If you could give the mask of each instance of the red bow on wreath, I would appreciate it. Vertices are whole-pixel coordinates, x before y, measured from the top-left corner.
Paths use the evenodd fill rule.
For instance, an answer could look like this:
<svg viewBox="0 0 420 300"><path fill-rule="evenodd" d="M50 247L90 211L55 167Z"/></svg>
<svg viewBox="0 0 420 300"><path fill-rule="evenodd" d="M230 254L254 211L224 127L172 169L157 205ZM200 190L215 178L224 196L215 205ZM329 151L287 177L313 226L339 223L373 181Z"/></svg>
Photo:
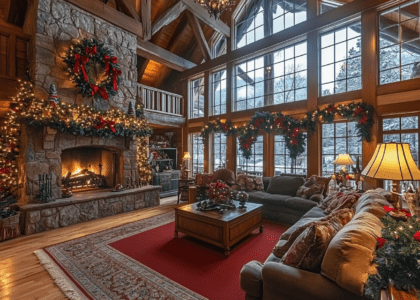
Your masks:
<svg viewBox="0 0 420 300"><path fill-rule="evenodd" d="M76 74L80 73L79 72L80 65L83 73L83 74L85 82L88 82L89 79L87 74L85 66L89 61L89 57L83 56L82 56L79 54L75 54L74 56L76 61L75 62L74 69L74 73Z"/></svg>
<svg viewBox="0 0 420 300"><path fill-rule="evenodd" d="M122 74L121 70L115 69L113 67L112 74L113 87L115 91L118 91L117 82L117 76L120 76Z"/></svg>
<svg viewBox="0 0 420 300"><path fill-rule="evenodd" d="M90 86L92 90L92 96L93 96L98 92L99 92L102 98L106 100L108 100L108 96L109 97L107 92L105 88L103 87L99 87L95 85L91 84L90 85Z"/></svg>
<svg viewBox="0 0 420 300"><path fill-rule="evenodd" d="M110 128L113 133L117 132L116 131L114 127L115 123L114 121L106 121L101 117L99 117L100 123L94 127L96 128L94 129L101 129L105 127L106 125Z"/></svg>
<svg viewBox="0 0 420 300"><path fill-rule="evenodd" d="M85 47L85 51L86 55L93 55L93 56L97 54L97 46L95 46L91 48L87 47Z"/></svg>
<svg viewBox="0 0 420 300"><path fill-rule="evenodd" d="M364 117L360 118L359 123L360 124L367 124L368 118L367 116L362 116Z"/></svg>
<svg viewBox="0 0 420 300"><path fill-rule="evenodd" d="M104 56L105 68L106 74L109 75L109 65L111 61L114 64L116 64L118 60L117 57L114 56L110 57L107 55Z"/></svg>

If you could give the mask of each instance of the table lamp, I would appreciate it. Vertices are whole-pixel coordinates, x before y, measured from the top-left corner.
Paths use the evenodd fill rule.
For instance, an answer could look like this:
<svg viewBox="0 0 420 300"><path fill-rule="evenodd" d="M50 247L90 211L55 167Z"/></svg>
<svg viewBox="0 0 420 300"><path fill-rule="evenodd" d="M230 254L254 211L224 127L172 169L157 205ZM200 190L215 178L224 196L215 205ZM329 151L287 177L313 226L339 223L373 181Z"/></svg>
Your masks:
<svg viewBox="0 0 420 300"><path fill-rule="evenodd" d="M396 217L401 217L405 215L399 211L401 207L400 199L401 191L400 181L413 181L420 180L420 172L411 154L410 148L408 143L395 143L382 143L378 144L373 156L370 161L361 174L363 176L375 179L392 180L392 191L394 206L397 212L391 212L392 215Z"/></svg>
<svg viewBox="0 0 420 300"><path fill-rule="evenodd" d="M347 171L346 166L350 165L354 165L355 163L349 155L350 154L340 154L332 163L336 165L341 165L343 166L341 170L343 174L343 179L342 181L344 186L346 186L346 180Z"/></svg>
<svg viewBox="0 0 420 300"><path fill-rule="evenodd" d="M182 170L181 174L181 178L184 179L188 179L190 169L189 171L188 168L188 162L191 158L191 156L189 152L184 152L184 156L182 160L182 164L181 169Z"/></svg>

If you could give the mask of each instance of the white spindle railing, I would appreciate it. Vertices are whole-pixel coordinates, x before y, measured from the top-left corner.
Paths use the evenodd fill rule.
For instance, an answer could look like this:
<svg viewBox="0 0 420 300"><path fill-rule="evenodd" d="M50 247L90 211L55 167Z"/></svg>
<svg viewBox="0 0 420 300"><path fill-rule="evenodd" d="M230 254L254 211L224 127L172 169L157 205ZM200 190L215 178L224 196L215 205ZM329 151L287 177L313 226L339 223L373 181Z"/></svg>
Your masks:
<svg viewBox="0 0 420 300"><path fill-rule="evenodd" d="M146 110L179 116L182 116L182 102L183 96L179 95L168 92L144 85L138 83L138 96L141 97L144 105L144 109Z"/></svg>

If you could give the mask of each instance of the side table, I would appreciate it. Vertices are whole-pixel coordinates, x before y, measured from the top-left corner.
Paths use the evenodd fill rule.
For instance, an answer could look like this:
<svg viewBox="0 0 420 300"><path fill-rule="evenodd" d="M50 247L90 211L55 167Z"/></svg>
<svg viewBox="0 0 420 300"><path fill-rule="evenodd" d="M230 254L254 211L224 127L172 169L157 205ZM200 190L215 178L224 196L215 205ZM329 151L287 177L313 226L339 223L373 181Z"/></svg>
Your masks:
<svg viewBox="0 0 420 300"><path fill-rule="evenodd" d="M178 184L178 199L177 203L178 205L180 201L188 201L189 199L189 186L194 185L195 183L195 179L193 178L184 179L180 178Z"/></svg>

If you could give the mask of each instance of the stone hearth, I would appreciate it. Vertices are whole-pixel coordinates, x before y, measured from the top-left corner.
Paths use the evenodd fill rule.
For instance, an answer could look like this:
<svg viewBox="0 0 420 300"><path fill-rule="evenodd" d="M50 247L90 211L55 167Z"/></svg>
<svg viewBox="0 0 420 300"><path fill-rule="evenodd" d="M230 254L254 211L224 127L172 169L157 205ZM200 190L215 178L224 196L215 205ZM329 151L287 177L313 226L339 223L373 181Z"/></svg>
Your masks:
<svg viewBox="0 0 420 300"><path fill-rule="evenodd" d="M42 204L37 204L33 203L20 206L21 216L21 224L24 224L23 232L27 235L67 226L92 220L149 207L160 205L159 186L148 186L140 188L128 190L121 192L113 192L110 190L93 191L76 194L71 198L63 199L58 199L54 202Z"/></svg>

